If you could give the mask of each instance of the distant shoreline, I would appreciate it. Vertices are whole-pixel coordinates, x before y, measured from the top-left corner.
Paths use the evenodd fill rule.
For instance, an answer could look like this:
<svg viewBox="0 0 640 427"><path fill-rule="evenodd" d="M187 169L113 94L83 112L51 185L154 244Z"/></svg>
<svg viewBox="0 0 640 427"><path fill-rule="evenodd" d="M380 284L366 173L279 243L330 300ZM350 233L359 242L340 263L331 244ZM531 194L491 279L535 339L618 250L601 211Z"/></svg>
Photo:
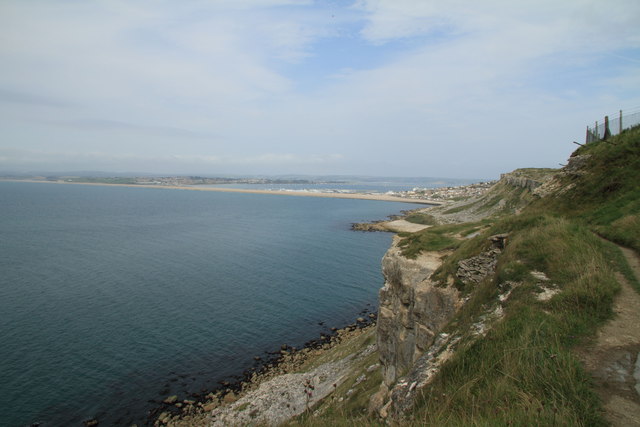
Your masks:
<svg viewBox="0 0 640 427"><path fill-rule="evenodd" d="M281 190L238 189L236 188L204 187L200 188L196 186L168 186L136 184L85 183L81 182L51 181L22 179L1 179L0 182L22 182L71 185L83 185L121 187L150 188L181 190L206 191L223 192L230 192L252 194L261 194L299 196L365 200L369 200L395 202L431 205L442 205L442 201L437 201L399 197L382 194L350 193L313 192L293 190L289 191Z"/></svg>

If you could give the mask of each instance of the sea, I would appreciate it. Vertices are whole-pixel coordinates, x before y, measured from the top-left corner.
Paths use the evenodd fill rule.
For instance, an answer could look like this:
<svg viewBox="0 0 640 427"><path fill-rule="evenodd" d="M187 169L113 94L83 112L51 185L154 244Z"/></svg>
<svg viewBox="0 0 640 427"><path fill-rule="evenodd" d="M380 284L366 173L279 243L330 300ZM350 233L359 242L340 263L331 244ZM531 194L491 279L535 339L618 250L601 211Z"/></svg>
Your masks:
<svg viewBox="0 0 640 427"><path fill-rule="evenodd" d="M383 284L380 262L391 241L391 234L353 232L350 223L383 219L417 205L391 202L117 186L73 185L0 181L0 398L2 402L2 426L80 426L84 420L97 419L101 425L144 425L148 413L170 394L183 398L218 387L221 380L232 380L256 363L253 356L263 357L285 344L298 347L330 330L353 322L363 310L376 311L378 290Z"/></svg>

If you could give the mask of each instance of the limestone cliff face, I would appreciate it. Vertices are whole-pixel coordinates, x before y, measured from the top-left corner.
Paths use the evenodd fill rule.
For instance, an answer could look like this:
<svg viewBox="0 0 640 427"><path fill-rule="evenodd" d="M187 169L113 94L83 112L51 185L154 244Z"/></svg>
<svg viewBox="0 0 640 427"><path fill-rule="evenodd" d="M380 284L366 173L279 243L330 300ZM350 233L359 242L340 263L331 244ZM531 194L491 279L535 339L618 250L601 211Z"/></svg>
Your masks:
<svg viewBox="0 0 640 427"><path fill-rule="evenodd" d="M417 259L413 260L403 257L397 244L397 238L382 260L382 265L385 283L379 294L379 311L377 327L377 342L383 373L384 384L389 387L404 373L412 367L414 363L433 343L435 337L443 326L451 319L462 302L458 291L453 286L438 287L428 279L441 263L441 255L432 252L419 255Z"/></svg>
<svg viewBox="0 0 640 427"><path fill-rule="evenodd" d="M520 187L528 189L533 190L542 185L541 181L525 176L521 176L516 172L501 174L501 181L515 187Z"/></svg>

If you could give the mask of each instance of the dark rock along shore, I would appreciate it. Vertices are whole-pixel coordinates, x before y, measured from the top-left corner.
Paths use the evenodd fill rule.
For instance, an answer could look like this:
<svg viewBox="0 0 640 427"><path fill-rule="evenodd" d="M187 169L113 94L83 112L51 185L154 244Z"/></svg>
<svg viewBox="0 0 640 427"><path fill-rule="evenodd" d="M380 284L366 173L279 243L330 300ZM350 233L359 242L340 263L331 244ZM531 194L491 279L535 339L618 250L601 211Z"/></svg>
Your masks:
<svg viewBox="0 0 640 427"><path fill-rule="evenodd" d="M161 401L153 401L157 404L147 415L145 425L157 425L170 417L193 413L200 410L210 410L222 403L229 403L235 400L237 396L267 379L293 370L307 359L307 352L325 350L340 342L343 336L357 330L375 326L377 313L366 308L359 312L356 321L341 328L332 327L326 332L321 333L319 337L305 342L300 349L283 343L277 351L265 351L266 356L254 356L254 366L243 371L241 375L232 377L218 382L220 386L210 390L202 390L198 393L191 393L187 399L180 399L176 396L168 396ZM324 326L324 322L319 322L319 325Z"/></svg>

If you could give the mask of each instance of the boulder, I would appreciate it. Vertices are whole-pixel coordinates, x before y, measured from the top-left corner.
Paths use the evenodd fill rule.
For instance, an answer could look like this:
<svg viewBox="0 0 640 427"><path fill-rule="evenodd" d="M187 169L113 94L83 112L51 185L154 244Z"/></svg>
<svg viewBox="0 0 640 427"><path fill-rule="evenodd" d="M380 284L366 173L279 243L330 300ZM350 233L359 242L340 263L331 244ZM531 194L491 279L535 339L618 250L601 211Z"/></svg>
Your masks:
<svg viewBox="0 0 640 427"><path fill-rule="evenodd" d="M233 392L229 392L224 396L223 401L224 403L229 404L234 402L237 400L237 396Z"/></svg>
<svg viewBox="0 0 640 427"><path fill-rule="evenodd" d="M169 404L173 404L177 402L178 398L177 395L173 395L168 397L163 400L163 403Z"/></svg>

